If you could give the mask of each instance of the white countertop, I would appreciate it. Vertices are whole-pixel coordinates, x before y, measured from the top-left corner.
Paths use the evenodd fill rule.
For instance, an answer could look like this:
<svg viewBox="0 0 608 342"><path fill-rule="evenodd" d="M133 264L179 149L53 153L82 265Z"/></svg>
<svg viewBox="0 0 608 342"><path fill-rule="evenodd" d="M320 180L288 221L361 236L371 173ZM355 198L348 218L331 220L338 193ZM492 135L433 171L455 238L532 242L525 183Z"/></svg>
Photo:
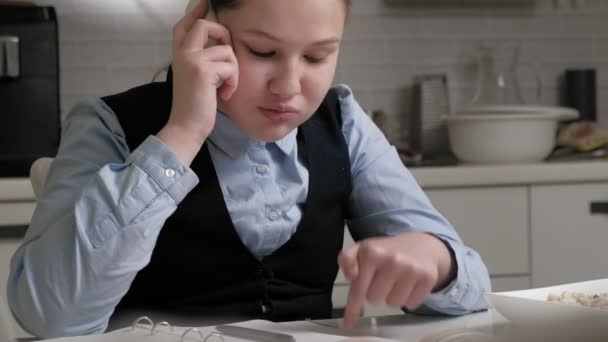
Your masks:
<svg viewBox="0 0 608 342"><path fill-rule="evenodd" d="M7 201L34 201L35 197L29 178L0 178L0 202Z"/></svg>
<svg viewBox="0 0 608 342"><path fill-rule="evenodd" d="M575 162L522 164L500 165L464 165L441 167L413 167L409 169L423 188L507 185L590 182L608 181L608 161L583 161Z"/></svg>
<svg viewBox="0 0 608 342"><path fill-rule="evenodd" d="M582 162L544 163L509 165L465 165L438 167L412 167L409 169L423 188L508 185L560 183L593 182L608 181L608 161L585 161ZM35 198L28 178L2 178L0 182L0 201L33 201Z"/></svg>

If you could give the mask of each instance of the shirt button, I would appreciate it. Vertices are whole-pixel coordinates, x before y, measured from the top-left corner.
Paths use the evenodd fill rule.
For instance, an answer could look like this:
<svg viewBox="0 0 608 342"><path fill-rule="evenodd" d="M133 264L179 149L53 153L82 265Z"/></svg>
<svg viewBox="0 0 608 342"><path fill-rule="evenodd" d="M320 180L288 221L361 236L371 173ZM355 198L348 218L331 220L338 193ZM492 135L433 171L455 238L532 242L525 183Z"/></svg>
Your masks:
<svg viewBox="0 0 608 342"><path fill-rule="evenodd" d="M454 288L450 290L448 294L449 294L449 296L453 298L457 296L459 291L457 287L454 287Z"/></svg>
<svg viewBox="0 0 608 342"><path fill-rule="evenodd" d="M262 165L257 165L256 170L257 173L262 174L266 173L267 169L266 166Z"/></svg>
<svg viewBox="0 0 608 342"><path fill-rule="evenodd" d="M174 170L170 168L166 169L165 170L165 176L169 178L173 178L174 177L176 173L175 170Z"/></svg>
<svg viewBox="0 0 608 342"><path fill-rule="evenodd" d="M271 221L275 221L279 218L279 214L275 211L271 211L268 215L268 217Z"/></svg>

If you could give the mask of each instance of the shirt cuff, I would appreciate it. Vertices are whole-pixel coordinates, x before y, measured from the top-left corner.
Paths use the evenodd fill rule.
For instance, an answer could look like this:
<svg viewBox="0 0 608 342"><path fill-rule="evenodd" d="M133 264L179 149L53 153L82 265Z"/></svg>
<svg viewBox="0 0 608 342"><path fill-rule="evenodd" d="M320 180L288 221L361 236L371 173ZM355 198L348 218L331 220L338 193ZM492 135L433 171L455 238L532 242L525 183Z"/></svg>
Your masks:
<svg viewBox="0 0 608 342"><path fill-rule="evenodd" d="M161 140L151 134L139 147L132 152L127 162L132 163L140 168L155 180L162 190L166 191L178 205L189 192L198 184L199 180L194 171L180 162L176 156Z"/></svg>
<svg viewBox="0 0 608 342"><path fill-rule="evenodd" d="M454 255L457 271L455 279L441 290L431 293L424 304L434 310L448 314L458 314L462 312L449 312L451 307L471 307L462 301L467 300L467 294L470 289L470 280L466 270L465 253L464 247L449 240L436 236L439 238L451 248Z"/></svg>

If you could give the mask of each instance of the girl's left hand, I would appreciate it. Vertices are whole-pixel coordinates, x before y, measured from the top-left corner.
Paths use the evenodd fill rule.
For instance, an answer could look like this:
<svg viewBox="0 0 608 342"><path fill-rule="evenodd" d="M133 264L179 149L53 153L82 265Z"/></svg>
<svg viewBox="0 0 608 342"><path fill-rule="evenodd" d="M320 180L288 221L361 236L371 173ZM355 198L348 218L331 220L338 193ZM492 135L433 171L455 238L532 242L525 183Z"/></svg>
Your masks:
<svg viewBox="0 0 608 342"><path fill-rule="evenodd" d="M346 277L351 284L344 316L344 324L347 329L356 327L363 305L367 301L373 304L385 304L392 307L414 309L424 302L427 297L433 290L445 287L453 276L455 266L451 252L444 242L432 235L424 233L403 233L394 237L366 239L341 252L338 261Z"/></svg>

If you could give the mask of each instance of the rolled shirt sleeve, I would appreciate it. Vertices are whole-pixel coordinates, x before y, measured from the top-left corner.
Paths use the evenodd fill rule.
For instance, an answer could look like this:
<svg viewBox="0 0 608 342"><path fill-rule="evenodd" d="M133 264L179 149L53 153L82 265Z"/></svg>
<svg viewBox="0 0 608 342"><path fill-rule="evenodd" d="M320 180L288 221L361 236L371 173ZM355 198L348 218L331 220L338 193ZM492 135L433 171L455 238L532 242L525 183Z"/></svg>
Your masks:
<svg viewBox="0 0 608 342"><path fill-rule="evenodd" d="M351 91L345 86L337 86L341 105L344 135L348 145L352 168L353 189L349 202L349 210L352 216L348 223L348 227L355 240L381 236L392 236L406 232L420 232L429 233L443 240L453 251L457 266L456 279L442 290L431 294L425 302L426 308L444 314L457 315L489 308L482 294L491 291L488 271L479 254L469 247L465 245L453 227L433 206L410 172L401 161L396 150L355 101Z"/></svg>
<svg viewBox="0 0 608 342"><path fill-rule="evenodd" d="M148 264L159 233L166 219L173 213L180 202L198 183L198 178L191 169L181 164L171 150L154 136L148 137L141 145L131 152L126 144L123 131L111 110L100 99L89 99L76 105L63 122L62 139L58 153L51 165L43 193L38 200L37 206L23 243L13 256L7 288L9 306L18 323L31 334L44 338L104 332L114 309L128 289L137 272Z"/></svg>

